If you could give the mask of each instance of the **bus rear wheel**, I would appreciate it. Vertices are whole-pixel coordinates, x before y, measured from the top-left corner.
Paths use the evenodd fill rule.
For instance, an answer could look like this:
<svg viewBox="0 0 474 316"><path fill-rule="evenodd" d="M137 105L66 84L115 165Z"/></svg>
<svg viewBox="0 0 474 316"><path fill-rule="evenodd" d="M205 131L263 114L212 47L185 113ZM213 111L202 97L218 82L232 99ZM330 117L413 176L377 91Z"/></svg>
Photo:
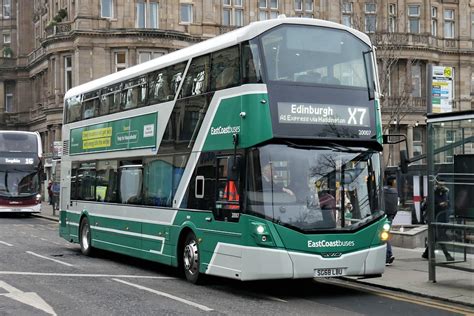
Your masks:
<svg viewBox="0 0 474 316"><path fill-rule="evenodd" d="M184 274L187 280L193 284L197 284L201 282L203 277L199 271L200 259L200 255L198 243L197 239L194 233L189 233L186 238L184 243L183 252L183 268Z"/></svg>
<svg viewBox="0 0 474 316"><path fill-rule="evenodd" d="M79 240L82 253L87 256L91 256L93 250L91 244L91 231L89 223L89 222L86 216L81 220L80 229Z"/></svg>

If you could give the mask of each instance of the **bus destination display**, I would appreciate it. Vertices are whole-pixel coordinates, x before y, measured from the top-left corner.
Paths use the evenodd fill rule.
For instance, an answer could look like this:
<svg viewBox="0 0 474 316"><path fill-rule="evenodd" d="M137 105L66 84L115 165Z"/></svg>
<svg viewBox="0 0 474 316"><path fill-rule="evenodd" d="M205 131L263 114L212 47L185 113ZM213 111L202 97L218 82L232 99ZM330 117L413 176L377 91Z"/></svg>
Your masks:
<svg viewBox="0 0 474 316"><path fill-rule="evenodd" d="M370 127L370 116L366 107L356 106L333 105L321 104L298 103L278 102L278 111L279 123L300 124L333 124L360 127Z"/></svg>

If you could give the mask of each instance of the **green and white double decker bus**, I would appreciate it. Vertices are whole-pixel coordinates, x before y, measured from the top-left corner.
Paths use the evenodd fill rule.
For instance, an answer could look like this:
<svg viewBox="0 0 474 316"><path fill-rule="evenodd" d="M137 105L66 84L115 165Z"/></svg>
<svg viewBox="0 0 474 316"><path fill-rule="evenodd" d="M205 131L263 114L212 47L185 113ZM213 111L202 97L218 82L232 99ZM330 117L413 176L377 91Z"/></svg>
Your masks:
<svg viewBox="0 0 474 316"><path fill-rule="evenodd" d="M205 274L242 280L327 277L346 275L373 276L383 274L389 226L383 211L381 162L382 136L374 49L366 35L342 25L314 19L281 18L256 23L71 89L65 96L64 149L61 167L60 236L78 244L85 255L98 248L180 267L189 281L196 282Z"/></svg>

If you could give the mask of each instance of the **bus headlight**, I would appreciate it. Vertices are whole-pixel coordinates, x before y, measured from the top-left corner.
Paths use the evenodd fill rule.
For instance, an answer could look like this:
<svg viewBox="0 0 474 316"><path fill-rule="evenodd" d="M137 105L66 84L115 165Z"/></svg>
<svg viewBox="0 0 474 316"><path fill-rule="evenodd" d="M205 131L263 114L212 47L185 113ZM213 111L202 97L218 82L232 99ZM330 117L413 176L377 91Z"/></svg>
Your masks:
<svg viewBox="0 0 474 316"><path fill-rule="evenodd" d="M252 235L255 241L258 245L273 246L275 245L269 229L266 224L259 222L251 222L251 223L253 227L252 231Z"/></svg>
<svg viewBox="0 0 474 316"><path fill-rule="evenodd" d="M389 238L389 233L387 231L383 231L380 236L382 241L387 241Z"/></svg>
<svg viewBox="0 0 474 316"><path fill-rule="evenodd" d="M386 223L383 225L383 229L385 232L389 232L391 227L392 226L388 223Z"/></svg>
<svg viewBox="0 0 474 316"><path fill-rule="evenodd" d="M41 201L41 194L37 194L36 197L36 201L39 202Z"/></svg>

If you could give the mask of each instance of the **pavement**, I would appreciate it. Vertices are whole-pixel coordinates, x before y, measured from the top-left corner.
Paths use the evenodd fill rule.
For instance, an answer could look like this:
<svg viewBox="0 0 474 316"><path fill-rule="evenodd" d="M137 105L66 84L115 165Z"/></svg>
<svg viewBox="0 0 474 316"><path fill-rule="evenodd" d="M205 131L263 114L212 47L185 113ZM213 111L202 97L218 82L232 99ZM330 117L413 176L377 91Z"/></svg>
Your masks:
<svg viewBox="0 0 474 316"><path fill-rule="evenodd" d="M392 265L386 267L384 274L379 278L362 279L354 277L346 277L345 279L357 283L410 294L437 300L474 307L474 272L469 272L436 266L436 283L429 281L428 272L428 261L420 257L425 248L416 248L412 249L396 247L392 247L393 255L395 256L395 260ZM59 210L53 214L53 208L43 201L42 208L42 213L36 215L41 217L55 221L59 220ZM467 262L455 264L474 269L474 255L468 255ZM443 257L442 252L436 255L441 261ZM456 260L461 257L461 253L454 254Z"/></svg>

